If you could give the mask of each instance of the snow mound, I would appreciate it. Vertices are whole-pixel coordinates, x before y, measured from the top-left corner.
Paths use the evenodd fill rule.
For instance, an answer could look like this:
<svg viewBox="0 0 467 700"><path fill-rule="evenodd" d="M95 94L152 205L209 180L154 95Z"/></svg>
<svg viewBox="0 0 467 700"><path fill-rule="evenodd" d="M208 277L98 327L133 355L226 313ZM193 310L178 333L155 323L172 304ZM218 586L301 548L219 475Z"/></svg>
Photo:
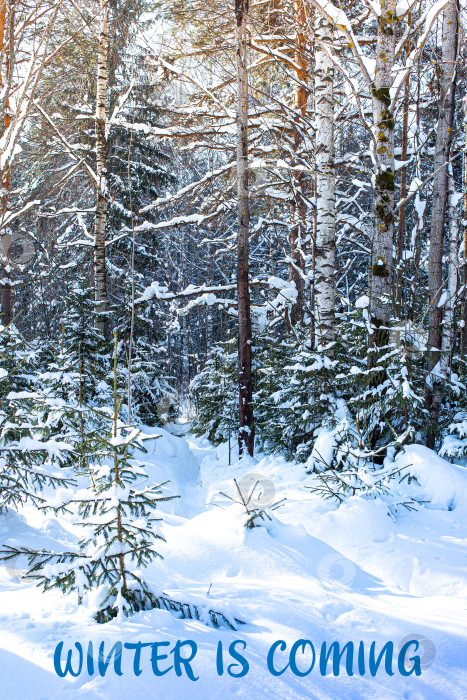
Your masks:
<svg viewBox="0 0 467 700"><path fill-rule="evenodd" d="M429 501L428 507L443 510L453 510L459 507L467 508L467 468L447 462L430 449L421 445L415 444L406 447L397 456L395 462L396 466L401 469L401 476L408 476L402 483L402 490L410 497ZM411 480L415 476L416 484Z"/></svg>

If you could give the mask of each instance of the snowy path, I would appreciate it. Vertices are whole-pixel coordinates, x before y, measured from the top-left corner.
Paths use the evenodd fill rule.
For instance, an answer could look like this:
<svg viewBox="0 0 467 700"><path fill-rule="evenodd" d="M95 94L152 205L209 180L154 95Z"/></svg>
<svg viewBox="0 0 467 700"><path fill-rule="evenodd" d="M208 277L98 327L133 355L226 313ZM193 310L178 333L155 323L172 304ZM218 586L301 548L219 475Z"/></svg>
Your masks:
<svg viewBox="0 0 467 700"><path fill-rule="evenodd" d="M225 446L217 448L178 429L176 436L164 430L147 457L157 468L157 482L170 478L170 490L182 497L164 505L164 561L154 563L146 574L149 580L177 599L243 619L247 624L236 631L218 630L196 621L178 619L165 611L155 610L101 626L92 622L92 610L56 593L43 594L17 576L13 566L0 571L0 662L2 666L2 697L15 700L26 696L29 700L148 698L208 700L259 697L263 700L297 700L301 698L455 699L467 698L466 672L467 606L466 508L447 510L429 508L401 514L396 523L389 518L383 501L352 498L339 509L302 488L310 481L302 466L269 457L229 465ZM353 677L348 677L342 660L339 677L333 677L330 663L323 677L316 666L305 678L293 674L290 668L276 678L267 671L266 659L270 646L279 639L286 641L288 650L297 639L310 639L318 653L323 642L364 642L368 649L374 639L377 655L387 641L394 642L395 653L406 638L421 639L422 675L400 676L395 658L393 677L380 669L374 678L366 671L362 677L355 664ZM65 650L92 640L95 648L104 640L109 648L113 642L174 642L178 640L195 640L198 650L192 666L200 680L194 682L171 671L157 678L152 672L149 649L142 650L142 675L133 675L133 652L122 653L122 676L116 676L111 666L104 677L84 671L76 678L57 678L53 668L53 653L58 641L65 641ZM220 490L233 495L233 478L241 479L255 473L267 479L264 485L276 499L288 498L270 526L249 531L242 526L242 511L218 495ZM77 533L68 520L25 511L23 515L10 514L0 517L1 539L42 547L73 542ZM226 650L233 640L245 640L249 671L243 678L230 677L226 669L220 677L216 669L216 647L220 640ZM285 666L288 658L279 651L275 658L278 669ZM299 667L306 668L311 656L299 656ZM160 666L167 669L173 661L170 655Z"/></svg>

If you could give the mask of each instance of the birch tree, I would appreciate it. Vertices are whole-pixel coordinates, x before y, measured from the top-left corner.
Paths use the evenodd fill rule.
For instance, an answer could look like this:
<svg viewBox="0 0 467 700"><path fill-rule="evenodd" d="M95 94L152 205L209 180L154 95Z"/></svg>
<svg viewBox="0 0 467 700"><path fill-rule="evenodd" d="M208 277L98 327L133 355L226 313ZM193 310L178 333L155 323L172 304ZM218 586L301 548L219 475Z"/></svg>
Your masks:
<svg viewBox="0 0 467 700"><path fill-rule="evenodd" d="M315 29L316 44L314 73L315 78L316 146L316 201L317 217L314 288L315 300L315 330L317 346L322 348L333 343L335 336L335 291L334 287L336 258L335 225L335 176L334 153L334 97L333 90L334 68L330 54L334 40L333 26L320 14L316 12Z"/></svg>
<svg viewBox="0 0 467 700"><path fill-rule="evenodd" d="M449 182L449 163L454 115L458 34L458 11L457 0L450 0L443 13L442 46L440 72L440 91L435 150L433 190L429 252L428 284L429 304L429 326L427 368L427 381L425 397L425 406L429 412L431 424L427 435L427 446L434 447L435 431L441 405L441 391L433 386L441 381L439 366L442 337L442 307L439 303L443 285L443 254L445 219Z"/></svg>
<svg viewBox="0 0 467 700"><path fill-rule="evenodd" d="M403 202L399 210L399 216L396 246L396 264L395 287L395 303L397 316L400 317L403 286L403 252L405 244L406 214L406 206ZM400 160L405 164L401 167L400 174L400 200L403 201L407 195L407 168L406 164L408 152L408 129L410 98L410 73L405 80L404 89L404 95L402 103L402 120L401 153ZM411 42L409 37L406 44L405 53L405 60L409 59L411 48ZM407 22L410 26L412 19L410 10L407 14Z"/></svg>
<svg viewBox="0 0 467 700"><path fill-rule="evenodd" d="M303 171L299 169L292 172L292 196L290 210L290 222L289 237L290 253L289 280L294 282L297 293L296 300L290 311L290 319L292 324L296 323L302 318L304 299L304 273L305 269L303 249L307 233L305 196L306 190L306 183ZM294 93L294 102L295 116L293 122L293 156L292 167L299 168L298 155L303 142L303 122L307 112L308 92L307 85L308 77L307 44L305 30L305 16L303 4L303 0L295 0L294 5L295 35L294 59L296 78Z"/></svg>
<svg viewBox="0 0 467 700"><path fill-rule="evenodd" d="M376 172L374 190L374 229L372 245L370 283L370 311L372 323L375 329L374 338L376 346L386 345L389 338L388 326L390 315L393 290L393 248L394 226L394 112L390 92L394 79L393 72L395 57L396 0L381 0L380 13L378 19L375 78L371 88L373 108L373 132L375 140L374 156L376 164Z"/></svg>
<svg viewBox="0 0 467 700"><path fill-rule="evenodd" d="M97 312L101 315L97 316L96 325L100 332L105 332L106 327L105 314L107 307L106 261L105 244L105 234L107 218L107 138L106 109L107 87L107 69L109 34L109 0L100 0L101 16L97 69L97 87L95 120L96 142L97 195L94 234L94 271L95 299L97 303Z"/></svg>

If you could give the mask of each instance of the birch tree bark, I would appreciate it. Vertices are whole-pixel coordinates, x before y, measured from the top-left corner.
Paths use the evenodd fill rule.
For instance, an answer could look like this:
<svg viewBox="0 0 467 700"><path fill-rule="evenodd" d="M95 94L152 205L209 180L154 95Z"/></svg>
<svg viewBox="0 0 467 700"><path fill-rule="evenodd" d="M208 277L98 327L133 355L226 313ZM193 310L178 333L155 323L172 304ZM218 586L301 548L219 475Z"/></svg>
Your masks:
<svg viewBox="0 0 467 700"><path fill-rule="evenodd" d="M467 123L465 129L465 147L466 151L464 157L464 199L463 222L463 282L464 288L462 300L462 312L461 335L461 355L467 355ZM467 95L465 101L465 109L467 113Z"/></svg>
<svg viewBox="0 0 467 700"><path fill-rule="evenodd" d="M433 192L430 237L428 281L429 305L429 329L425 405L430 415L430 425L427 437L427 447L434 447L436 426L441 404L441 391L434 386L441 380L436 370L439 366L442 335L442 308L438 306L443 284L442 274L444 231L449 179L449 160L453 126L458 34L458 13L457 0L450 0L443 12L442 53L440 69L440 94L434 164L435 176L433 182Z"/></svg>
<svg viewBox="0 0 467 700"><path fill-rule="evenodd" d="M11 119L9 104L9 96L11 84L11 68L14 34L14 4L9 0L0 0L0 89L3 94L2 101L3 113L0 117L2 121L1 133L3 134L10 127ZM4 221L7 210L10 187L10 169L8 163L1 173L1 238L1 324L6 327L13 319L12 301L11 270L10 252L12 240L10 227L4 225Z"/></svg>
<svg viewBox="0 0 467 700"><path fill-rule="evenodd" d="M405 243L406 205L402 204L399 210L399 218L397 235L396 254L395 304L397 315L400 319L402 312L403 280L403 254ZM404 94L402 111L403 113L402 123L401 152L400 161L407 162L408 146L408 124L410 96L410 74L406 79L404 87ZM407 195L407 166L403 165L400 170L400 183L399 198L403 201ZM411 48L411 43L409 39L406 44L405 53L406 62L410 54ZM412 16L410 10L407 14L407 23L410 27L412 20Z"/></svg>
<svg viewBox="0 0 467 700"><path fill-rule="evenodd" d="M247 42L247 30L248 0L235 0L236 38L237 96L237 184L238 218L237 277L238 307L238 356L239 378L239 427L238 440L240 457L246 450L252 456L254 449L254 431L252 397L252 373L251 369L252 335L249 282L249 193L248 170L248 83L246 50Z"/></svg>
<svg viewBox="0 0 467 700"><path fill-rule="evenodd" d="M333 343L335 339L335 275L336 253L335 228L335 176L334 153L334 97L333 92L334 66L329 54L332 50L333 38L333 27L320 13L316 13L315 26L315 75L316 167L316 208L317 212L314 285L315 309L315 342L317 346L323 348ZM332 346L328 352L332 356Z"/></svg>
<svg viewBox="0 0 467 700"><path fill-rule="evenodd" d="M292 199L290 207L290 222L289 237L290 253L289 280L294 282L297 292L297 298L290 311L290 321L294 325L301 320L303 314L304 296L304 275L305 269L303 248L307 232L306 219L306 207L305 200L306 184L304 173L299 170L294 170L291 177L292 181ZM294 58L296 77L294 102L295 114L293 132L293 149L294 155L292 166L299 165L298 154L303 143L303 119L306 115L307 105L307 82L308 78L306 52L307 46L305 30L305 18L303 0L295 0L294 11L296 33Z"/></svg>
<svg viewBox="0 0 467 700"><path fill-rule="evenodd" d="M395 44L396 0L381 0L381 13L378 19L375 80L371 87L373 107L374 132L376 144L376 173L374 193L374 230L373 234L370 279L370 308L371 320L374 327L374 343L376 347L386 345L389 339L389 325L391 306L393 295L393 248L394 226L394 117L390 91L394 78L392 71L395 59ZM377 360L374 356L372 362Z"/></svg>
<svg viewBox="0 0 467 700"><path fill-rule="evenodd" d="M94 275L95 297L98 315L96 321L96 328L102 333L106 333L106 325L105 314L107 307L106 261L105 244L105 233L107 218L107 171L106 167L107 153L106 112L107 82L107 71L109 23L109 0L100 0L101 16L97 70L97 87L95 125L96 133L96 169L98 178L94 236Z"/></svg>

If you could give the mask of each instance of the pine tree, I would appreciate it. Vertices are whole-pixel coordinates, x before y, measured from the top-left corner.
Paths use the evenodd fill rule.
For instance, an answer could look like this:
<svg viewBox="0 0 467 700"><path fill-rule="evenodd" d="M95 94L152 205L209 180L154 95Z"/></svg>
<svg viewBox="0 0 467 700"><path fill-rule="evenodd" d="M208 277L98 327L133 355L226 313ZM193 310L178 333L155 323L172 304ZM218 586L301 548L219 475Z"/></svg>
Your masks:
<svg viewBox="0 0 467 700"><path fill-rule="evenodd" d="M198 435L204 435L215 444L230 440L235 440L236 427L238 423L238 370L236 340L232 338L225 342L214 345L209 352L207 361L203 369L191 382L190 389L196 408L196 413L193 425L193 431Z"/></svg>
<svg viewBox="0 0 467 700"><path fill-rule="evenodd" d="M19 436L26 440L38 441L49 448L48 461L57 467L71 467L79 453L81 461L85 459L87 436L97 429L93 408L107 404L112 395L111 384L105 382L109 360L104 339L94 327L95 303L92 298L92 290L83 289L80 279L73 284L66 300L67 307L64 315L61 337L46 343L42 358L34 357L33 374L18 374L23 380L22 390L10 391L7 396L9 421L4 430L5 441ZM24 386L24 380L29 378L29 383ZM26 446L21 453L27 454Z"/></svg>
<svg viewBox="0 0 467 700"><path fill-rule="evenodd" d="M3 558L15 556L20 553L28 555L30 566L27 577L38 580L45 590L57 587L65 593L76 592L80 603L88 590L99 588L102 594L96 616L97 622L106 622L120 613L128 615L137 611L160 606L157 597L140 571L160 555L156 548L158 541L164 541L158 526L159 519L153 514L158 503L176 498L162 494L166 482L151 486L147 484L148 475L144 464L133 455L135 449L144 450L144 441L151 438L131 425L123 424L118 417L121 402L117 393L117 344L115 335L114 368L114 406L111 412L98 408L95 413L99 428L88 440L88 453L90 457L87 466L90 483L88 488L70 496L70 502L61 504L63 509L75 503L80 519L79 524L86 528L87 534L78 544L78 550L59 553L42 551L38 552L25 548L5 547ZM147 485L140 485L143 479Z"/></svg>
<svg viewBox="0 0 467 700"><path fill-rule="evenodd" d="M62 365L63 371L69 370L74 373L75 379L79 378L79 392L74 394L74 400L81 403L102 404L112 396L111 383L106 386L105 381L111 366L110 349L104 337L96 328L96 317L97 311L92 289L86 286L85 279L78 277L65 298L66 308L63 316L62 333L59 352L63 354Z"/></svg>
<svg viewBox="0 0 467 700"><path fill-rule="evenodd" d="M304 462L308 459L313 447L316 430L333 415L335 406L335 391L333 377L339 365L339 347L335 349L335 358L331 360L327 355L325 350L316 351L312 349L308 328L296 327L296 337L263 341L262 349L259 353L259 367L256 371L257 378L255 396L255 404L258 420L260 440L266 450L274 452L281 451L290 459Z"/></svg>
<svg viewBox="0 0 467 700"><path fill-rule="evenodd" d="M165 370L166 358L166 348L162 342L158 344L147 339L143 334L135 339L133 347L131 369L131 391L132 413L137 420L146 425L151 426L162 425L175 420L178 414L178 397L173 385L173 381Z"/></svg>
<svg viewBox="0 0 467 700"><path fill-rule="evenodd" d="M28 502L46 508L47 500L42 493L46 489L53 489L71 484L72 480L66 474L60 473L67 456L68 446L51 436L47 422L48 414L45 418L42 412L41 393L34 388L38 377L33 375L31 365L33 360L40 361L44 357L32 348L28 350L24 348L24 342L14 327L0 329L1 359L0 384L0 513L9 508L17 509Z"/></svg>

